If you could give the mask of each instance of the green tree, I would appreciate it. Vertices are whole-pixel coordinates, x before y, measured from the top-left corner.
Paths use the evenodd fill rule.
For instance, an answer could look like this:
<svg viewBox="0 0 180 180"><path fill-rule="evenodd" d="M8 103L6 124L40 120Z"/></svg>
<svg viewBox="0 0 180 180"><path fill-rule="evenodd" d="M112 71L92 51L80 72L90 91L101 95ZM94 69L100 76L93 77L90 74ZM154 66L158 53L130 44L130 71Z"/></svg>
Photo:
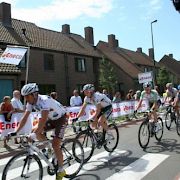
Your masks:
<svg viewBox="0 0 180 180"><path fill-rule="evenodd" d="M157 77L157 83L161 86L165 86L165 84L172 81L171 76L167 69L165 67L161 67L159 70Z"/></svg>
<svg viewBox="0 0 180 180"><path fill-rule="evenodd" d="M113 67L111 62L105 58L103 57L100 61L100 68L99 83L101 88L104 88L108 90L108 92L112 93L115 92L115 88L116 90L118 80L117 79L117 75Z"/></svg>

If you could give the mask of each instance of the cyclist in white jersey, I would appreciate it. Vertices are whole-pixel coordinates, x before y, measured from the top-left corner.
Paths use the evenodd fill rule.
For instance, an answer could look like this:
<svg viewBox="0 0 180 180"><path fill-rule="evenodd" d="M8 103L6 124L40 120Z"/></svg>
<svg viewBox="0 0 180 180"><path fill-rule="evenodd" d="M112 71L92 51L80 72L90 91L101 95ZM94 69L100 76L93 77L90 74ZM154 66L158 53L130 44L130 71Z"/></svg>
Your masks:
<svg viewBox="0 0 180 180"><path fill-rule="evenodd" d="M57 158L59 167L58 172L56 176L56 180L60 180L64 177L66 173L64 169L63 168L63 156L62 152L60 148L61 140L63 139L64 133L65 128L67 123L66 120L66 111L65 109L60 103L53 99L49 96L43 95L41 95L37 92L39 91L38 87L36 83L31 83L24 85L21 91L22 96L24 96L26 101L27 101L26 110L20 122L18 129L17 129L16 133L18 133L21 128L26 124L28 117L32 111L33 109L41 112L41 120L40 118L37 126L30 135L30 138L34 140L37 139L41 141L42 140L46 140L46 138L44 134L46 131L54 129L53 134L54 138L53 136L52 146L54 150L56 157Z"/></svg>
<svg viewBox="0 0 180 180"><path fill-rule="evenodd" d="M154 118L154 122L157 122L157 114L156 112L158 108L157 102L158 100L158 95L156 91L151 89L151 85L152 86L150 82L147 82L143 84L144 91L141 92L141 94L140 99L135 111L137 111L141 106L143 100L147 100L149 104L149 109L150 109L152 114Z"/></svg>
<svg viewBox="0 0 180 180"><path fill-rule="evenodd" d="M92 126L96 129L98 128L98 123L102 126L104 130L107 130L108 126L107 125L107 120L105 116L105 113L109 112L112 108L111 100L104 94L97 92L95 92L95 89L93 84L87 84L83 87L83 91L85 95L84 102L80 111L77 117L79 118L79 117L83 115L87 104L92 104L96 106L96 111L93 118L94 122L93 120Z"/></svg>
<svg viewBox="0 0 180 180"><path fill-rule="evenodd" d="M165 103L168 99L168 103L172 103L173 102L175 97L176 97L177 91L177 89L173 87L173 84L171 83L167 83L166 86L166 95L167 95L165 99Z"/></svg>

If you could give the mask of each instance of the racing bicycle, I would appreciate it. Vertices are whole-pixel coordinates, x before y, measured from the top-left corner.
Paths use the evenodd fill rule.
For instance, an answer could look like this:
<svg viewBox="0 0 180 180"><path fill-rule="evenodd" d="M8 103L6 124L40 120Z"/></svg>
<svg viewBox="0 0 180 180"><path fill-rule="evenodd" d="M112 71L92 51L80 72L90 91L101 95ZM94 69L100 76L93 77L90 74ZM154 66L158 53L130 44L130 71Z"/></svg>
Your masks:
<svg viewBox="0 0 180 180"><path fill-rule="evenodd" d="M44 141L27 142L27 136L23 135L21 135L21 144L24 148L24 150L13 156L6 165L3 171L2 178L2 180L27 179L35 179L42 180L43 178L43 171L46 166L47 170L47 173L52 176L56 174L58 168L57 161L57 160L53 151L51 144L52 139L51 139ZM76 139L65 139L62 143L61 147L63 154L63 168L65 169L67 178L73 178L78 174L81 169L83 165L84 159L84 152L81 143ZM46 147L47 148L42 148L42 147ZM77 160L78 157L78 162ZM45 161L40 161L43 160Z"/></svg>

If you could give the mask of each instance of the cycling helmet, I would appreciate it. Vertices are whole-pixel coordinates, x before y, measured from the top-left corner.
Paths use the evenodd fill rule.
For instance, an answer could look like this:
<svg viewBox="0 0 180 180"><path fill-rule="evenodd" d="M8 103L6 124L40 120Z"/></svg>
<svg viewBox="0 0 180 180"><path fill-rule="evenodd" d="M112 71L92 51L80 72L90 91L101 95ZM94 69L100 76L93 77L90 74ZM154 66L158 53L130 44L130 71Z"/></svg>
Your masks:
<svg viewBox="0 0 180 180"><path fill-rule="evenodd" d="M180 90L180 83L177 87L178 90Z"/></svg>
<svg viewBox="0 0 180 180"><path fill-rule="evenodd" d="M153 87L152 86L151 82L146 82L143 84L143 88L149 87Z"/></svg>
<svg viewBox="0 0 180 180"><path fill-rule="evenodd" d="M83 91L87 90L94 91L95 89L93 84L86 84L85 86L84 84Z"/></svg>
<svg viewBox="0 0 180 180"><path fill-rule="evenodd" d="M35 83L31 83L24 85L22 89L21 90L21 95L24 96L31 94L35 92L38 92L39 90L38 85Z"/></svg>

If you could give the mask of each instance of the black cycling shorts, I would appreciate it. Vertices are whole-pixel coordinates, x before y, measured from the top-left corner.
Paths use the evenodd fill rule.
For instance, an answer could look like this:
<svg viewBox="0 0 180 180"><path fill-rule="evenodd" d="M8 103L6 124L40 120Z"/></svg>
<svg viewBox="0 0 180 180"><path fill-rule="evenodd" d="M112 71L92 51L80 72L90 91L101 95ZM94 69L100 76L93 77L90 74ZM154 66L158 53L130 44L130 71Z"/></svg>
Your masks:
<svg viewBox="0 0 180 180"><path fill-rule="evenodd" d="M50 130L54 129L53 136L55 137L59 137L57 138L63 139L66 126L67 126L67 122L66 115L63 115L62 117L56 120L47 120L44 130L46 133L46 131L50 131Z"/></svg>
<svg viewBox="0 0 180 180"><path fill-rule="evenodd" d="M112 112L112 105L109 105L101 109L101 111L97 117L99 119L102 115L106 114L105 115L109 116Z"/></svg>

